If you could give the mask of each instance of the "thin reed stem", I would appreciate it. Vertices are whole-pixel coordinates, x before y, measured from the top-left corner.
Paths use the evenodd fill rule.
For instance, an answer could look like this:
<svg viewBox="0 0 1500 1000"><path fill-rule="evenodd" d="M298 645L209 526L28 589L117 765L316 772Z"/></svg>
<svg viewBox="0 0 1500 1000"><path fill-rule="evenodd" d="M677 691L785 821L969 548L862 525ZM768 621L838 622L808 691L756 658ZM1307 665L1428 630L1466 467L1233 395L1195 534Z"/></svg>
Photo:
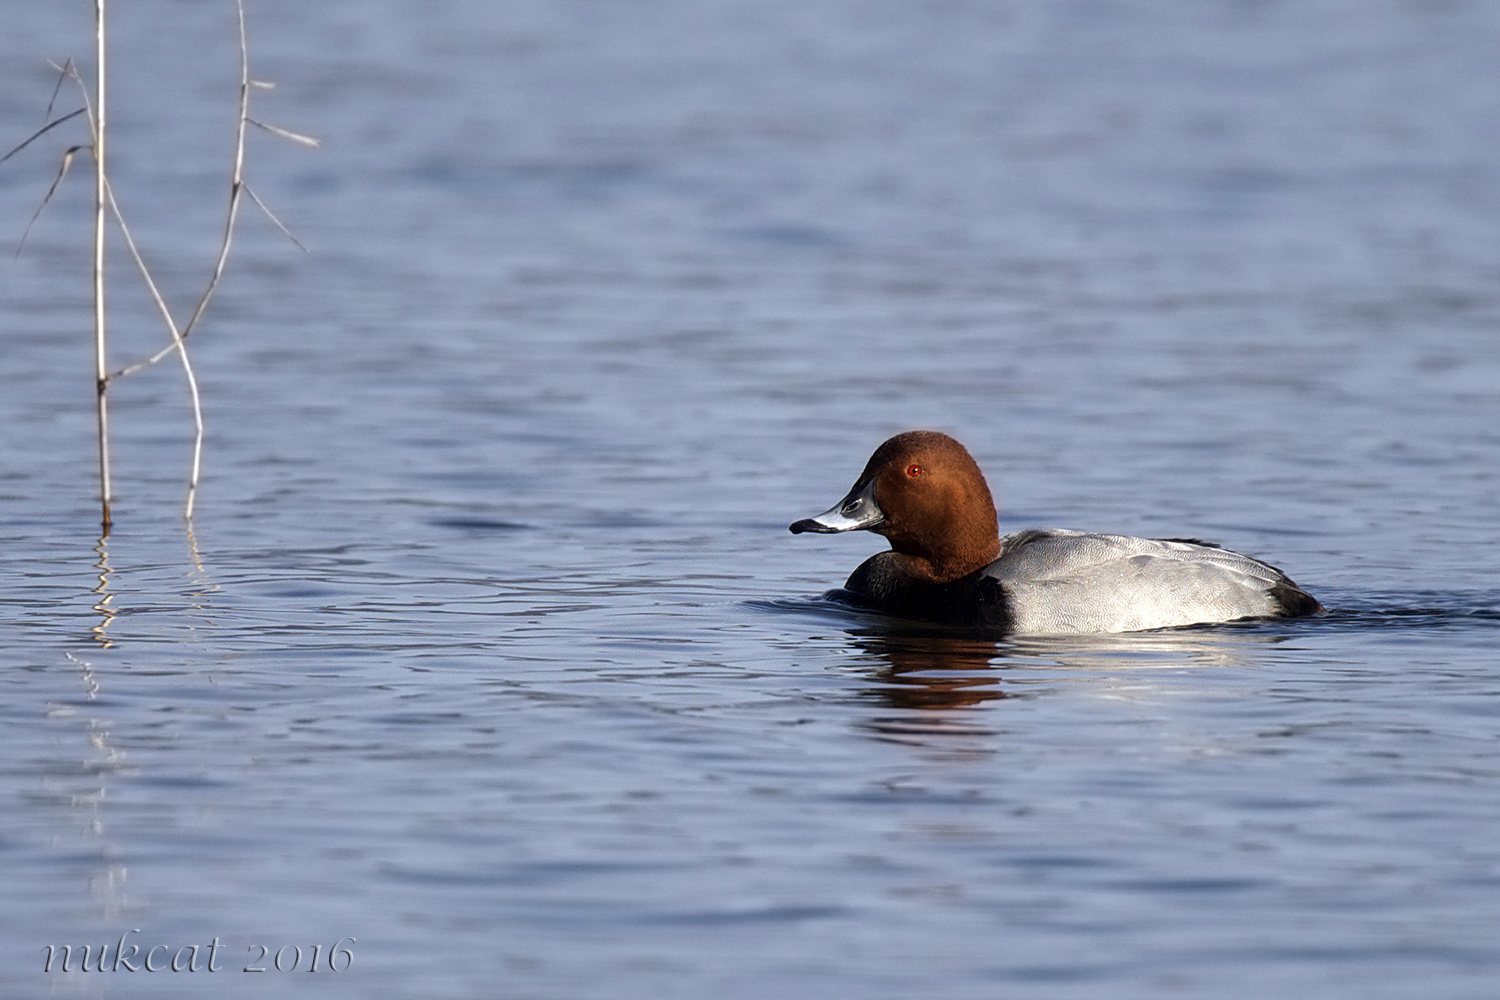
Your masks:
<svg viewBox="0 0 1500 1000"><path fill-rule="evenodd" d="M215 292L222 277L230 251L244 185L243 177L246 142L246 128L249 116L249 98L250 86L247 36L244 13L243 0L236 1L240 64L240 79L238 113L229 201L219 249L209 281L188 321L182 329L181 335L184 339L194 330Z"/></svg>
<svg viewBox="0 0 1500 1000"><path fill-rule="evenodd" d="M95 0L96 40L96 69L93 123L93 149L95 168L95 212L93 278L96 379L96 403L102 532L107 537L112 523L107 394L108 378L105 306L106 213L108 201L106 170L106 35L105 0Z"/></svg>

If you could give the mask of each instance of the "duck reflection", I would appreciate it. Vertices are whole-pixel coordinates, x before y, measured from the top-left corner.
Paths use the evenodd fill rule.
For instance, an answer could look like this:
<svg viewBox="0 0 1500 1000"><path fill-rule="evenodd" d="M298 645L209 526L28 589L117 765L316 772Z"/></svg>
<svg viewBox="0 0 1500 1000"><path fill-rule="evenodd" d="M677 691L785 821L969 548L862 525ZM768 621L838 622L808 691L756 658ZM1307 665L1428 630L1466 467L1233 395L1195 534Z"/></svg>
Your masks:
<svg viewBox="0 0 1500 1000"><path fill-rule="evenodd" d="M1001 698L1022 700L1056 691L1059 684L1084 683L1109 690L1116 695L1184 684L1182 671L1241 666L1257 660L1268 648L1288 637L1250 622L1243 627L1224 625L1124 634L1000 639L936 628L849 632L850 643L870 666L869 681L858 696L882 708L859 726L878 738L925 744L931 736L993 736L999 719L991 712L973 710ZM1010 681L1010 691L1002 687L1002 677Z"/></svg>
<svg viewBox="0 0 1500 1000"><path fill-rule="evenodd" d="M884 661L875 674L879 699L889 707L914 709L946 709L977 705L988 701L1008 697L990 663L999 653L997 642L949 635L912 633L855 637L854 645L864 650L873 661Z"/></svg>
<svg viewBox="0 0 1500 1000"><path fill-rule="evenodd" d="M1007 698L992 662L1000 652L996 640L925 631L891 633L851 635L852 645L866 653L864 658L875 665L869 686L861 692L861 698L875 702L882 708L857 726L875 739L954 752L989 754L996 732L990 725L990 713L973 711L988 702Z"/></svg>

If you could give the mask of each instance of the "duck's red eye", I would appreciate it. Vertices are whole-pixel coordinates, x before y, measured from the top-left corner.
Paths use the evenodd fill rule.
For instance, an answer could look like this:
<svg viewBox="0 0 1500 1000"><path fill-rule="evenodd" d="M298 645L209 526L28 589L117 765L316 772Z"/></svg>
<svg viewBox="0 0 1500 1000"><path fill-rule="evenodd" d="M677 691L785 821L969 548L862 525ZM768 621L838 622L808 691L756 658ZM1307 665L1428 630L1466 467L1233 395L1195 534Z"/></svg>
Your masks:
<svg viewBox="0 0 1500 1000"><path fill-rule="evenodd" d="M922 475L923 470L918 464L912 464L907 467L906 472L907 476L911 478L916 478Z"/></svg>

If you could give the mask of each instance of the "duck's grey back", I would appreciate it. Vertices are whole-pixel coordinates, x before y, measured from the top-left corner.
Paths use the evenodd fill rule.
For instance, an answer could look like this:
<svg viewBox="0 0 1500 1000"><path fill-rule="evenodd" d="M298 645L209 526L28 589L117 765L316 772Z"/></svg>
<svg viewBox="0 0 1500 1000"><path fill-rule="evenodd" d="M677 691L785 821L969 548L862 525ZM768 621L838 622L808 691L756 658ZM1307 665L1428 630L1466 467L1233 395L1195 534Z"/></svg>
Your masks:
<svg viewBox="0 0 1500 1000"><path fill-rule="evenodd" d="M1086 632L1119 632L1257 617L1313 613L1320 606L1274 566L1232 551L1193 541L1148 539L1056 529L1025 531L1002 538L1002 554L983 571L1003 584L1016 633L1048 634Z"/></svg>

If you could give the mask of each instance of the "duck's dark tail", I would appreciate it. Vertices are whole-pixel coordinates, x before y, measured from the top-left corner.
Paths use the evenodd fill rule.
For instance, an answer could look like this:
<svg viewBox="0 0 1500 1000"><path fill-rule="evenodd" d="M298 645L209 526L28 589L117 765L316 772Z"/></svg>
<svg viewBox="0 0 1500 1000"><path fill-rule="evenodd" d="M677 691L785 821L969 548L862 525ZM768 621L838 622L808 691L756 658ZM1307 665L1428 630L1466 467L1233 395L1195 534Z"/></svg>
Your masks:
<svg viewBox="0 0 1500 1000"><path fill-rule="evenodd" d="M1277 614L1283 617L1304 617L1320 613L1325 609L1319 601L1299 588L1289 580L1272 585L1269 591L1270 596L1279 609Z"/></svg>

